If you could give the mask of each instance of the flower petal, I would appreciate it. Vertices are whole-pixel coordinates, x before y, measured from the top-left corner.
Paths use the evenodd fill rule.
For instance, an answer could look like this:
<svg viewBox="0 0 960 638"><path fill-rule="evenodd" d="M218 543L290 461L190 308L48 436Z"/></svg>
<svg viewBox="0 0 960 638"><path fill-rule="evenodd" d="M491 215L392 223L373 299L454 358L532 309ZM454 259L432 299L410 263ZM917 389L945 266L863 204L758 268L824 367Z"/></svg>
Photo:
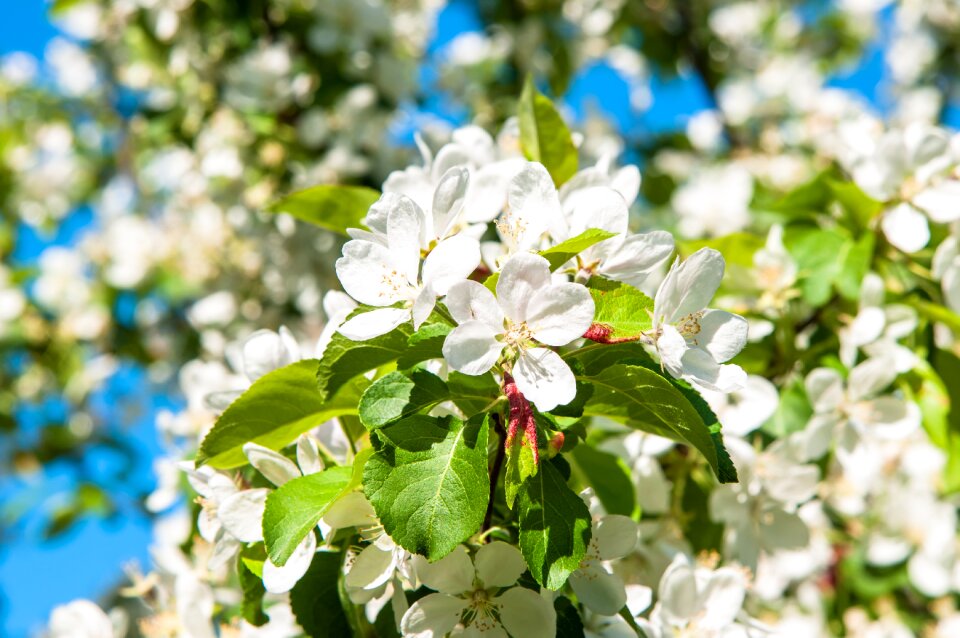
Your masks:
<svg viewBox="0 0 960 638"><path fill-rule="evenodd" d="M636 547L639 537L639 529L637 523L629 517L620 515L607 515L600 519L594 530L594 537L597 542L600 560L611 560L621 558L631 553Z"/></svg>
<svg viewBox="0 0 960 638"><path fill-rule="evenodd" d="M739 315L720 310L706 310L699 320L700 330L695 336L696 342L709 353L717 363L724 363L742 351L747 342L748 324L746 320Z"/></svg>
<svg viewBox="0 0 960 638"><path fill-rule="evenodd" d="M628 229L628 211L627 204L621 195L614 189L604 186L594 186L573 191L565 199L563 203L563 209L567 216L570 236L575 236L589 229L599 229L618 234L626 233Z"/></svg>
<svg viewBox="0 0 960 638"><path fill-rule="evenodd" d="M324 469L324 465L319 453L319 449L315 440L310 434L304 434L299 437L297 441L297 464L304 475L318 473Z"/></svg>
<svg viewBox="0 0 960 638"><path fill-rule="evenodd" d="M312 529L300 543L283 566L277 566L268 559L263 566L263 583L267 592L277 594L289 592L308 570L316 552L317 544L315 533Z"/></svg>
<svg viewBox="0 0 960 638"><path fill-rule="evenodd" d="M893 383L898 374L895 366L887 358L874 358L861 362L850 371L847 384L849 397L853 402L875 395Z"/></svg>
<svg viewBox="0 0 960 638"><path fill-rule="evenodd" d="M642 286L651 272L669 258L674 249L674 241L672 235L664 231L654 231L646 233L628 235L614 251L608 252L599 269L601 275L638 287ZM596 247L602 250L608 242L603 242ZM612 242L615 238L607 241Z"/></svg>
<svg viewBox="0 0 960 638"><path fill-rule="evenodd" d="M239 491L221 502L217 510L217 517L229 533L238 540L246 543L259 541L263 539L261 522L265 505L265 501L270 490L262 488Z"/></svg>
<svg viewBox="0 0 960 638"><path fill-rule="evenodd" d="M527 309L527 323L534 337L543 344L555 346L565 345L582 336L590 326L594 318L595 306L591 295L585 287L576 283L562 283L546 287L536 292L529 302Z"/></svg>
<svg viewBox="0 0 960 638"><path fill-rule="evenodd" d="M243 451L250 463L266 478L278 487L295 478L301 477L301 473L297 465L281 454L275 451L251 442L243 444Z"/></svg>
<svg viewBox="0 0 960 638"><path fill-rule="evenodd" d="M388 306L398 301L406 299L405 291L396 289L391 283L396 277L393 273L402 269L394 259L389 248L377 243L361 240L353 240L346 243L343 248L343 256L337 260L335 267L338 279L346 292L353 298L362 303L375 306Z"/></svg>
<svg viewBox="0 0 960 638"><path fill-rule="evenodd" d="M535 292L550 285L551 281L549 262L543 257L531 253L519 252L510 257L504 265L497 280L496 291L497 300L507 318L516 323L527 321L527 305Z"/></svg>
<svg viewBox="0 0 960 638"><path fill-rule="evenodd" d="M454 320L459 324L474 320L481 321L492 329L499 332L503 330L504 315L493 293L486 287L476 281L464 280L453 285L447 292L444 302Z"/></svg>
<svg viewBox="0 0 960 638"><path fill-rule="evenodd" d="M960 207L958 203L960 199L960 181L948 179L925 189L913 197L914 205L926 212L932 221L939 223L949 223L960 219Z"/></svg>
<svg viewBox="0 0 960 638"><path fill-rule="evenodd" d="M478 577L485 586L506 587L513 586L527 568L525 560L517 548L502 541L495 541L481 547L477 552L474 560Z"/></svg>
<svg viewBox="0 0 960 638"><path fill-rule="evenodd" d="M244 374L252 381L272 371L290 364L298 359L299 349L291 334L283 327L280 333L265 329L255 331L244 342L242 346Z"/></svg>
<svg viewBox="0 0 960 638"><path fill-rule="evenodd" d="M532 348L521 352L512 371L518 388L527 400L533 402L540 411L547 412L560 405L565 405L576 397L576 384L574 375L570 368L556 352L545 348Z"/></svg>
<svg viewBox="0 0 960 638"><path fill-rule="evenodd" d="M512 636L528 638L554 638L556 634L556 613L551 603L543 597L532 590L521 587L513 587L493 600L499 605L501 623Z"/></svg>
<svg viewBox="0 0 960 638"><path fill-rule="evenodd" d="M881 221L881 227L887 239L893 246L906 253L914 253L925 247L929 241L930 237L929 225L925 216L910 205L905 203L895 207L884 214Z"/></svg>
<svg viewBox="0 0 960 638"><path fill-rule="evenodd" d="M429 284L422 288L414 301L411 311L414 330L419 330L420 326L428 319L436 306L437 294Z"/></svg>
<svg viewBox="0 0 960 638"><path fill-rule="evenodd" d="M424 284L432 287L437 296L444 296L452 285L469 277L480 263L481 258L479 242L474 238L461 234L444 240L435 246L423 262L422 279Z"/></svg>
<svg viewBox="0 0 960 638"><path fill-rule="evenodd" d="M350 527L369 527L377 521L375 511L363 493L359 491L355 491L342 496L334 502L324 515L321 520L332 528L339 529Z"/></svg>
<svg viewBox="0 0 960 638"><path fill-rule="evenodd" d="M719 631L729 626L741 610L745 596L746 584L743 573L737 569L724 567L713 573L705 589L703 607L704 612L699 624L700 628Z"/></svg>
<svg viewBox="0 0 960 638"><path fill-rule="evenodd" d="M441 238L446 237L462 211L470 177L468 169L462 166L454 166L446 171L441 178L434 192L432 204L432 212L433 238Z"/></svg>
<svg viewBox="0 0 960 638"><path fill-rule="evenodd" d="M581 603L596 613L609 616L615 615L623 608L627 601L627 597L623 581L617 576L610 573L603 568L602 564L594 561L589 565L574 572L570 576L568 581Z"/></svg>
<svg viewBox="0 0 960 638"><path fill-rule="evenodd" d="M508 212L516 231L514 239L520 251L537 247L541 237L546 231L558 232L561 236L565 235L565 222L560 203L558 194L551 177L542 164L531 162L511 180L508 192Z"/></svg>
<svg viewBox="0 0 960 638"><path fill-rule="evenodd" d="M374 543L364 548L356 558L345 578L345 583L348 588L371 590L375 589L386 583L392 577L396 565L395 552L391 550L383 550Z"/></svg>
<svg viewBox="0 0 960 638"><path fill-rule="evenodd" d="M460 545L449 554L434 563L429 563L423 556L414 556L414 564L417 576L426 587L442 593L454 595L469 591L473 588L473 583L476 573L466 547Z"/></svg>
<svg viewBox="0 0 960 638"><path fill-rule="evenodd" d="M461 616L467 605L465 600L447 595L437 593L427 595L414 603L403 616L401 623L401 633L406 638L438 638L448 635L458 624Z"/></svg>
<svg viewBox="0 0 960 638"><path fill-rule="evenodd" d="M480 375L487 371L495 364L505 345L496 339L499 333L482 321L467 321L456 328L446 336L442 349L443 357L451 368L468 375Z"/></svg>
<svg viewBox="0 0 960 638"><path fill-rule="evenodd" d="M341 325L337 331L349 339L356 341L363 341L377 337L389 332L398 326L411 320L411 310L404 308L381 308L356 315Z"/></svg>
<svg viewBox="0 0 960 638"><path fill-rule="evenodd" d="M718 251L708 248L702 248L681 263L677 260L671 268L655 295L655 315L660 322L675 323L685 316L706 308L719 287L725 271L725 262L723 257Z"/></svg>
<svg viewBox="0 0 960 638"><path fill-rule="evenodd" d="M844 383L840 373L831 368L815 368L808 374L805 380L805 388L811 404L817 413L827 413L838 409L843 399L844 389Z"/></svg>

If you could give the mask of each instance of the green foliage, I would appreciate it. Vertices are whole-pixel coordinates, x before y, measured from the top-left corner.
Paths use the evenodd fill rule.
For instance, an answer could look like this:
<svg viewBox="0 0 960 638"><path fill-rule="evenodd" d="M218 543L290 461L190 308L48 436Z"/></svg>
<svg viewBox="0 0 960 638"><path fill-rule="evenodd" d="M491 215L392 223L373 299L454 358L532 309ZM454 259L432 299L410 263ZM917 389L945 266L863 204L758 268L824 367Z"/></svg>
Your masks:
<svg viewBox="0 0 960 638"><path fill-rule="evenodd" d="M262 566L265 559L264 549L261 542L242 551L238 557L237 566L238 577L243 597L241 604L241 614L246 621L255 626L265 625L269 620L262 607L263 598L266 592L262 580ZM259 571L253 571L250 565L259 565Z"/></svg>
<svg viewBox="0 0 960 638"><path fill-rule="evenodd" d="M383 365L395 361L399 356L407 351L408 339L412 333L412 327L405 324L384 335L365 341L353 341L339 333L335 334L326 348L316 370L315 384L319 389L319 396L323 399L334 394L349 381L359 375ZM352 317L370 308L363 308L350 315Z"/></svg>
<svg viewBox="0 0 960 638"><path fill-rule="evenodd" d="M629 516L635 515L638 511L636 494L630 470L622 460L614 455L587 444L580 444L573 449L572 453L575 471L581 475L585 483L593 488L596 495L608 513Z"/></svg>
<svg viewBox="0 0 960 638"><path fill-rule="evenodd" d="M604 331L610 330L606 338L612 341L638 339L643 333L651 330L654 301L637 289L627 284L594 276L589 281L587 285L595 304L594 326L600 326Z"/></svg>
<svg viewBox="0 0 960 638"><path fill-rule="evenodd" d="M379 379L367 388L360 400L359 415L362 422L369 430L379 428L430 408L451 397L449 391L445 383L438 376L423 370L408 372L393 372Z"/></svg>
<svg viewBox="0 0 960 638"><path fill-rule="evenodd" d="M550 264L551 271L557 270L580 253L594 245L617 235L597 228L590 228L578 235L539 252Z"/></svg>
<svg viewBox="0 0 960 638"><path fill-rule="evenodd" d="M341 570L342 554L333 552L321 551L315 554L309 569L290 592L290 605L300 627L312 638L338 638L352 634L350 625L340 600L339 589L339 581Z"/></svg>
<svg viewBox="0 0 960 638"><path fill-rule="evenodd" d="M829 300L834 282L843 270L843 261L837 257L846 253L846 237L836 230L829 230L811 227L795 227L789 229L784 238L785 246L798 265L799 285L804 299L810 304L816 306L822 305Z"/></svg>
<svg viewBox="0 0 960 638"><path fill-rule="evenodd" d="M519 519L519 547L535 580L542 586L552 590L562 587L571 573L577 570L584 556L592 534L590 512L583 500L569 487L553 461L543 462L537 474L525 481L519 495L518 503Z"/></svg>
<svg viewBox="0 0 960 638"><path fill-rule="evenodd" d="M345 236L347 228L363 228L362 221L371 205L379 199L380 195L378 191L363 186L333 185L323 184L292 193L270 204L265 210L276 213L287 213L298 219Z"/></svg>
<svg viewBox="0 0 960 638"><path fill-rule="evenodd" d="M490 480L488 467L487 444L489 433L489 417L480 417L464 422L452 417L412 416L377 431L384 443L367 463L363 476L364 490L386 531L397 543L409 551L423 555L432 561L443 557L478 530L483 520L489 498Z"/></svg>
<svg viewBox="0 0 960 638"><path fill-rule="evenodd" d="M268 555L274 564L283 566L307 533L312 533L324 513L351 487L353 468L346 466L339 466L288 481L268 496L263 517L263 534Z"/></svg>
<svg viewBox="0 0 960 638"><path fill-rule="evenodd" d="M512 510L516 499L526 480L537 473L538 467L534 459L533 446L524 443L522 432L518 432L505 452L504 475L504 490L506 503Z"/></svg>
<svg viewBox="0 0 960 638"><path fill-rule="evenodd" d="M280 449L294 440L302 433L334 417L356 413L360 390L359 385L347 385L336 389L341 390L327 401L317 392L315 376L318 361L313 359L299 361L269 373L258 379L224 411L202 442L197 457L197 465L208 464L217 468L230 468L244 465L247 461L241 446L251 441L273 449Z"/></svg>
<svg viewBox="0 0 960 638"><path fill-rule="evenodd" d="M532 78L528 77L518 104L518 115L521 147L526 158L544 165L558 188L576 173L578 162L577 153L569 130L558 112L550 100L538 92L533 83Z"/></svg>

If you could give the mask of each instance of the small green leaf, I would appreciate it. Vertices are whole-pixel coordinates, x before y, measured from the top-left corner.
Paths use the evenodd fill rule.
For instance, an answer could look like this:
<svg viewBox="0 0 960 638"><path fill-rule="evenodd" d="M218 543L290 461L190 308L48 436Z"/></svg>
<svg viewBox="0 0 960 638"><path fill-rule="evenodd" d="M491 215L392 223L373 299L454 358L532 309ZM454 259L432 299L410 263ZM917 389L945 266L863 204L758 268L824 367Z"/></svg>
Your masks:
<svg viewBox="0 0 960 638"><path fill-rule="evenodd" d="M834 197L862 228L866 228L872 219L878 215L883 209L883 204L867 195L853 182L827 178L826 182L832 192Z"/></svg>
<svg viewBox="0 0 960 638"><path fill-rule="evenodd" d="M555 460L542 462L539 472L525 482L518 498L519 518L519 547L535 580L542 586L553 591L562 587L571 573L579 568L591 538L591 515L584 501L569 487L555 464Z"/></svg>
<svg viewBox="0 0 960 638"><path fill-rule="evenodd" d="M325 398L334 394L347 382L361 374L396 360L407 351L409 338L412 332L412 325L405 324L384 335L364 341L353 341L336 332L325 350L316 371L315 384L319 387L320 397ZM370 308L363 308L351 314L351 317Z"/></svg>
<svg viewBox="0 0 960 638"><path fill-rule="evenodd" d="M302 433L334 417L357 413L360 386L348 385L328 401L324 401L316 387L315 372L319 362L313 358L296 362L260 377L223 412L202 442L197 457L197 465L207 464L222 469L237 467L248 463L241 446L251 441L273 449L280 449L294 440Z"/></svg>
<svg viewBox="0 0 960 638"><path fill-rule="evenodd" d="M651 330L654 301L637 289L627 284L594 276L589 281L587 285L595 304L595 312L592 330L599 329L604 331L606 339L613 341L638 339L643 333Z"/></svg>
<svg viewBox="0 0 960 638"><path fill-rule="evenodd" d="M518 114L521 147L527 160L541 162L550 174L556 186L560 186L576 173L578 161L576 148L569 130L551 101L546 97L538 92L533 83L532 78L528 77L518 104Z"/></svg>
<svg viewBox="0 0 960 638"><path fill-rule="evenodd" d="M333 552L321 551L315 554L308 570L290 592L290 605L298 624L311 638L336 638L352 635L351 628L340 601L339 590L339 582L341 575L342 554Z"/></svg>
<svg viewBox="0 0 960 638"><path fill-rule="evenodd" d="M451 332L452 327L445 323L424 323L419 330L410 335L407 341L407 350L400 355L397 361L398 369L408 369L419 363L429 360L442 358L442 346L446 336Z"/></svg>
<svg viewBox="0 0 960 638"><path fill-rule="evenodd" d="M448 373L447 384L451 399L468 418L482 411L502 395L501 389L490 373L475 376L467 375L455 371Z"/></svg>
<svg viewBox="0 0 960 638"><path fill-rule="evenodd" d="M296 218L334 232L345 235L348 228L363 228L361 220L365 217L369 208L379 199L380 195L378 191L362 186L332 185L319 185L292 193L274 202L267 207L268 212L289 214Z"/></svg>
<svg viewBox="0 0 960 638"><path fill-rule="evenodd" d="M551 271L557 270L580 253L594 245L617 235L615 233L595 228L591 228L576 236L566 240L552 247L538 253L549 261Z"/></svg>
<svg viewBox="0 0 960 638"><path fill-rule="evenodd" d="M846 250L845 244L850 240L837 231L803 227L789 229L785 234L784 242L788 251L798 264L799 287L805 300L811 305L818 306L828 302L835 281L841 270L842 262L838 257Z"/></svg>
<svg viewBox="0 0 960 638"><path fill-rule="evenodd" d="M506 450L503 476L504 480L505 499L509 508L513 509L516 498L527 479L537 473L538 467L534 460L533 449L530 445L523 445L525 438L518 432L511 444Z"/></svg>
<svg viewBox="0 0 960 638"><path fill-rule="evenodd" d="M237 566L238 577L242 593L241 614L246 621L255 626L261 626L267 623L269 619L262 607L263 598L266 592L262 580L262 566L265 559L262 542L248 548L244 548L238 557ZM250 564L259 566L259 573L250 568Z"/></svg>
<svg viewBox="0 0 960 638"><path fill-rule="evenodd" d="M846 299L856 302L859 298L861 285L864 278L869 271L873 259L875 236L872 232L866 232L855 242L847 242L842 257L842 264L835 280L837 291Z"/></svg>
<svg viewBox="0 0 960 638"><path fill-rule="evenodd" d="M438 376L424 370L407 373L395 371L377 380L364 392L359 405L359 416L365 427L371 430L382 427L432 407L451 397L446 385Z"/></svg>
<svg viewBox="0 0 960 638"><path fill-rule="evenodd" d="M622 460L614 455L597 449L587 444L582 444L575 447L572 452L575 468L579 470L586 482L594 491L608 513L633 516L637 507L637 500L630 470Z"/></svg>
<svg viewBox="0 0 960 638"><path fill-rule="evenodd" d="M411 552L423 555L432 561L442 558L477 531L482 524L489 497L489 478L487 447L489 425L487 416L472 419L465 423L452 417L435 418L418 415L395 423L378 431L387 442L367 462L363 478L365 492L388 534L400 545Z"/></svg>
<svg viewBox="0 0 960 638"><path fill-rule="evenodd" d="M339 466L291 480L268 495L262 522L265 545L271 561L278 566L283 566L299 544L313 529L332 504L349 489L352 476L352 468L348 466Z"/></svg>
<svg viewBox="0 0 960 638"><path fill-rule="evenodd" d="M701 248L712 248L722 253L728 266L740 266L744 268L752 268L754 263L754 254L765 246L765 239L755 234L744 232L737 232L720 237L697 240L677 241L677 249L681 256L685 259Z"/></svg>

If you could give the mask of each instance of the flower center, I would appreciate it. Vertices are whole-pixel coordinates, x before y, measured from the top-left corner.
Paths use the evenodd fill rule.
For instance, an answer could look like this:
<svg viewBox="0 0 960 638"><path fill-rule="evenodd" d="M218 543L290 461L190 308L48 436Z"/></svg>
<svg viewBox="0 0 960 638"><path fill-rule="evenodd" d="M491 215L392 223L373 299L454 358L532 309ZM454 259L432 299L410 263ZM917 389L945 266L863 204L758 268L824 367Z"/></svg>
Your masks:
<svg viewBox="0 0 960 638"><path fill-rule="evenodd" d="M491 599L489 592L483 589L478 588L471 593L466 610L463 617L463 624L466 626L473 626L482 632L494 630L500 626L500 624L497 613L497 606Z"/></svg>
<svg viewBox="0 0 960 638"><path fill-rule="evenodd" d="M518 323L511 323L504 334L504 342L518 351L527 347L528 343L533 340L532 332L525 321Z"/></svg>
<svg viewBox="0 0 960 638"><path fill-rule="evenodd" d="M404 276L395 269L389 270L384 269L382 277L382 287L379 296L390 299L394 299L405 296L410 291L411 287L405 276Z"/></svg>
<svg viewBox="0 0 960 638"><path fill-rule="evenodd" d="M701 329L700 320L705 312L699 311L687 315L681 318L676 325L678 332L685 337L692 337L700 333Z"/></svg>
<svg viewBox="0 0 960 638"><path fill-rule="evenodd" d="M519 238L525 231L527 227L527 223L522 218L518 218L509 211L507 211L497 220L496 225L503 238L508 240L508 243L515 244L519 243Z"/></svg>

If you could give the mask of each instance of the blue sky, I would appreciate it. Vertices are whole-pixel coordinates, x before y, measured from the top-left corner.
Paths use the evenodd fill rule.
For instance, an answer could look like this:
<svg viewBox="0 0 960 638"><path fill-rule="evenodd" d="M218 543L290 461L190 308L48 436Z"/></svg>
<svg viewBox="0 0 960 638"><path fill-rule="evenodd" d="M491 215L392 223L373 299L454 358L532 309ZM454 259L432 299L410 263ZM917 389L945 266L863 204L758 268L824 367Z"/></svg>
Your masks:
<svg viewBox="0 0 960 638"><path fill-rule="evenodd" d="M123 579L122 566L134 559L146 566L150 534L149 521L129 506L123 515L110 520L87 519L64 536L45 544L36 541L36 525L57 501L50 494L74 481L71 468L65 466L52 466L40 485L0 476L0 500L28 495L37 505L11 544L0 547L0 635L19 638L42 626L52 607L78 597L95 598ZM691 78L665 80L655 77L652 82L653 102L645 113L636 113L630 106L627 86L614 70L604 65L592 65L575 78L565 100L575 117L582 117L589 105L600 105L622 130L632 132L678 128L692 114L709 106L709 100L699 82ZM118 403L135 404L140 413L123 433L137 448L141 466L131 479L136 485L117 486L122 498L124 490L150 485L150 458L160 450L152 423L158 409L175 405L175 398L147 393L141 371L129 367L97 399L105 411ZM44 0L15 0L4 5L4 19L0 21L0 54L21 49L42 58L45 45L58 31L46 20ZM833 85L855 91L882 109L883 49L880 43L870 48L862 63L830 81ZM471 0L454 0L439 16L438 35L429 52L435 55L458 33L482 28ZM83 232L90 217L85 211L77 211L57 234L49 238L22 228L17 261L31 262L43 247L52 243L70 244ZM454 122L462 121L466 113L439 93L425 105L428 112ZM43 410L58 409L56 403L24 407L21 415L25 422L43 423ZM114 460L101 451L88 460L94 467L108 472ZM421 75L428 86L434 71L429 59Z"/></svg>

